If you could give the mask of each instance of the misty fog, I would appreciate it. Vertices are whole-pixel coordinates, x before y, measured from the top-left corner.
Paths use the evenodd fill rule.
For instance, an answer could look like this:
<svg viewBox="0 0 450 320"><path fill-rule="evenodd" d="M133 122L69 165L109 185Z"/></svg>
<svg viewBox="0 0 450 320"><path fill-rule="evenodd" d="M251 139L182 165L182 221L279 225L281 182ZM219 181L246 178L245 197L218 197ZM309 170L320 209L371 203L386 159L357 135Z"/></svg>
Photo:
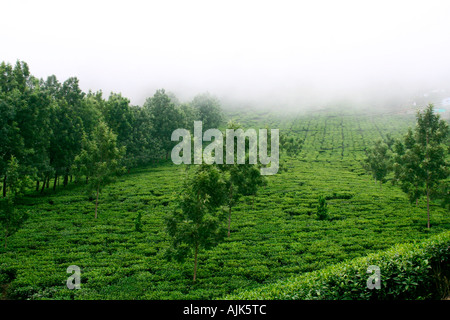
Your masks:
<svg viewBox="0 0 450 320"><path fill-rule="evenodd" d="M230 1L223 2L209 1L88 1L66 2L42 1L2 1L2 18L0 22L1 60L13 63L17 60L27 61L34 76L45 78L52 74L63 80L73 76L77 77L83 90L102 90L106 96L111 92L120 92L135 104L140 105L160 87L174 93L181 101L190 99L197 94L208 91L226 103L290 109L328 105L340 100L366 107L375 106L394 107L412 103L415 97L426 97L427 92L440 92L440 96L450 96L450 62L449 58L450 3L446 1Z"/></svg>

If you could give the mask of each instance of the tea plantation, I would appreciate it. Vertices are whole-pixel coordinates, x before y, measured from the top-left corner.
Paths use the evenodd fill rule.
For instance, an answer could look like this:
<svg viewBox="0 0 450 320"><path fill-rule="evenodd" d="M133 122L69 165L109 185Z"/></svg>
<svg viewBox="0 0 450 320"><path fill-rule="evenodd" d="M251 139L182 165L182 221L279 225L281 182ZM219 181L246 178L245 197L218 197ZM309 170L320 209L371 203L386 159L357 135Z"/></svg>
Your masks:
<svg viewBox="0 0 450 320"><path fill-rule="evenodd" d="M386 250L395 245L421 241L450 230L450 213L436 203L431 203L431 229L426 228L426 202L422 199L416 207L399 188L388 182L381 187L362 169L361 162L365 155L364 150L379 138L385 138L387 134L396 137L403 135L415 120L414 115L399 115L390 113L332 109L279 116L272 112L228 112L228 117L237 120L246 128L278 128L282 134L303 139L300 153L290 157L282 152L281 160L287 170L268 177L268 185L259 190L255 199L245 196L233 210L231 224L231 236L212 250L200 252L197 282L192 281L193 258L183 263L169 262L164 255L170 241L165 231L164 217L175 208L186 174L185 167L172 164L169 160L154 165L132 170L104 189L99 199L98 219L94 219L95 202L87 196L81 182L58 187L55 192L49 191L44 195L31 191L22 199L18 209L28 211L29 218L21 229L9 239L7 248L0 247L0 282L2 299L215 299L273 284L281 280L328 268L342 262ZM70 290L66 287L67 269L71 264L81 268L81 290ZM319 195L326 198L329 211L329 220L317 220L316 208ZM135 231L135 220L141 212L142 232Z"/></svg>

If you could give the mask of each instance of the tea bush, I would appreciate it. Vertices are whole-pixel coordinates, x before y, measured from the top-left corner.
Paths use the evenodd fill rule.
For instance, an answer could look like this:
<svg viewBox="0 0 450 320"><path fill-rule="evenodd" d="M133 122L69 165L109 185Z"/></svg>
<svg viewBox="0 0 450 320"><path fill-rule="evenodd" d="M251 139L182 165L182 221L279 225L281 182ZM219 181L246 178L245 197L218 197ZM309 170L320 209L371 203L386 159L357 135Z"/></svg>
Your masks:
<svg viewBox="0 0 450 320"><path fill-rule="evenodd" d="M359 300L381 299L385 300L430 299L440 299L445 297L449 294L448 281L450 277L450 232L446 232L419 243L396 245L388 250L327 267L326 268L255 289L228 296L224 299L254 300L265 299L269 300L273 299L338 300L352 299ZM370 275L367 271L369 266L378 266L380 273L381 287L369 289L367 283ZM448 285L444 288L440 283Z"/></svg>

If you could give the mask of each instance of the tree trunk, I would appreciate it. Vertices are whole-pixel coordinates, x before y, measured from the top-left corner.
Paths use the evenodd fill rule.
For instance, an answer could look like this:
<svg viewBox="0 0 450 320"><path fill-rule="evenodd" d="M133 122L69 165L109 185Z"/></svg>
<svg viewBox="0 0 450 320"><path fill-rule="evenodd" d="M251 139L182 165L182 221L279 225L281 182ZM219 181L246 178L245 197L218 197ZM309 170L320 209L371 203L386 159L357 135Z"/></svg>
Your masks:
<svg viewBox="0 0 450 320"><path fill-rule="evenodd" d="M228 235L226 236L230 237L231 218L232 204L233 187L233 185L232 184L230 188L229 201L229 207L228 224Z"/></svg>
<svg viewBox="0 0 450 320"><path fill-rule="evenodd" d="M99 189L99 185L97 188L96 202L95 209L95 219L97 219L97 211L98 205Z"/></svg>
<svg viewBox="0 0 450 320"><path fill-rule="evenodd" d="M5 174L3 182L3 197L6 197L6 183L7 177Z"/></svg>
<svg viewBox="0 0 450 320"><path fill-rule="evenodd" d="M69 169L67 166L66 171L64 176L63 185L65 187L66 187L68 183L69 175Z"/></svg>
<svg viewBox="0 0 450 320"><path fill-rule="evenodd" d="M43 193L44 191L47 179L47 177L44 177L43 183L40 193Z"/></svg>
<svg viewBox="0 0 450 320"><path fill-rule="evenodd" d="M39 192L40 186L40 181L38 180L36 180L36 192Z"/></svg>
<svg viewBox="0 0 450 320"><path fill-rule="evenodd" d="M47 190L49 188L50 180L50 174L47 178L46 186Z"/></svg>
<svg viewBox="0 0 450 320"><path fill-rule="evenodd" d="M56 189L57 180L58 176L56 173L55 175L53 187L54 192Z"/></svg>
<svg viewBox="0 0 450 320"><path fill-rule="evenodd" d="M89 178L90 177L86 176L86 184L88 184Z"/></svg>
<svg viewBox="0 0 450 320"><path fill-rule="evenodd" d="M197 269L198 253L198 245L197 243L195 247L194 260L194 272L193 279L194 283L196 281Z"/></svg>
<svg viewBox="0 0 450 320"><path fill-rule="evenodd" d="M427 223L427 228L430 229L430 215L429 198L429 192L428 183L426 187L427 191L427 220L428 218Z"/></svg>

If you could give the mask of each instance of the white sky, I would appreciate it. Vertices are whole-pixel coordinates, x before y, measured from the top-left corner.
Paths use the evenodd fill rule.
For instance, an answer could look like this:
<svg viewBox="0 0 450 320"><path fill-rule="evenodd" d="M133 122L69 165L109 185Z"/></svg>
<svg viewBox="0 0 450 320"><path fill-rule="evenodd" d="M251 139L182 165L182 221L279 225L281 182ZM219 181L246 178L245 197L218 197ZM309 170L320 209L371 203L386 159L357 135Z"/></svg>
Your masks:
<svg viewBox="0 0 450 320"><path fill-rule="evenodd" d="M40 1L0 0L0 60L14 63L18 59L28 62L33 75L44 78L54 73L61 82L71 76L77 76L84 91L102 89L106 97L111 91L123 93L135 104L141 104L160 87L184 97L208 91L219 96L226 95L257 97L282 95L300 88L310 88L322 93L349 92L370 86L408 85L417 81L434 82L450 75L450 0L399 1L393 0L361 1L281 1L210 0L118 1Z"/></svg>

